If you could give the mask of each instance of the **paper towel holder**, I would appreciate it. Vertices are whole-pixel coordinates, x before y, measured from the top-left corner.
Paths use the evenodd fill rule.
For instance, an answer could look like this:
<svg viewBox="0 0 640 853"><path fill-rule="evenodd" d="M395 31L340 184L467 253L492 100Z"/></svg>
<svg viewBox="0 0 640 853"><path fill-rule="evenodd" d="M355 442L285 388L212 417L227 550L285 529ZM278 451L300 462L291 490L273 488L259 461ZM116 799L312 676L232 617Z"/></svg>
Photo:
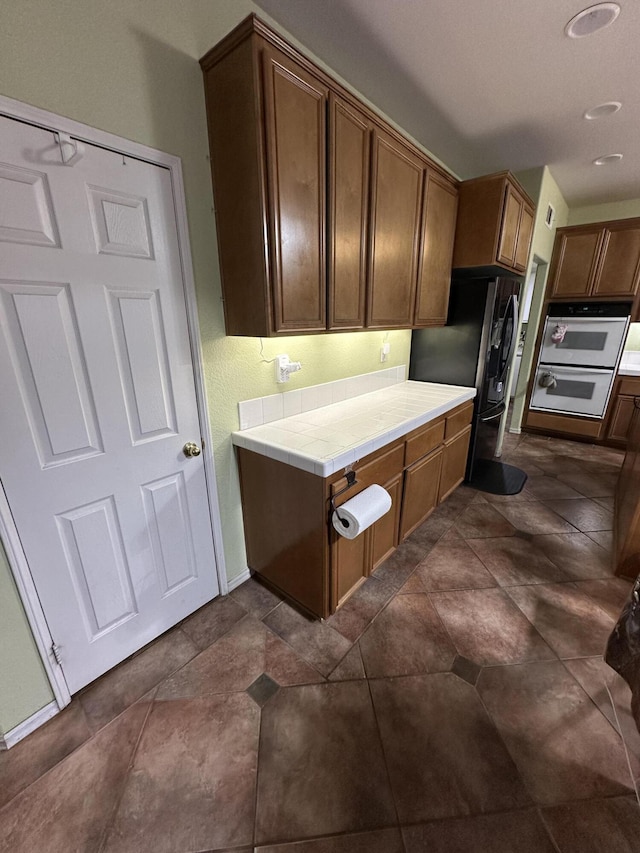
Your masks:
<svg viewBox="0 0 640 853"><path fill-rule="evenodd" d="M330 503L329 522L330 524L334 513L344 527L348 527L348 522L340 516L338 510L335 506L335 499L343 494L356 484L356 472L350 469L346 474L347 485L341 490L330 497Z"/></svg>

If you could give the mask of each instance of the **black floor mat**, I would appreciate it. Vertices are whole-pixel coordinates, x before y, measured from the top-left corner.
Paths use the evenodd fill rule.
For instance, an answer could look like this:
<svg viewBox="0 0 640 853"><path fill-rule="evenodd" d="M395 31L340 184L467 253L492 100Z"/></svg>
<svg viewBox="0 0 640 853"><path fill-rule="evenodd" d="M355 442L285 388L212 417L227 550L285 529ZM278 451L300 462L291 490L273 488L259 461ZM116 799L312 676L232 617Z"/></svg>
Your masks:
<svg viewBox="0 0 640 853"><path fill-rule="evenodd" d="M517 467L493 460L480 459L475 463L472 477L468 484L475 489L493 494L506 495L518 494L526 484L527 474Z"/></svg>

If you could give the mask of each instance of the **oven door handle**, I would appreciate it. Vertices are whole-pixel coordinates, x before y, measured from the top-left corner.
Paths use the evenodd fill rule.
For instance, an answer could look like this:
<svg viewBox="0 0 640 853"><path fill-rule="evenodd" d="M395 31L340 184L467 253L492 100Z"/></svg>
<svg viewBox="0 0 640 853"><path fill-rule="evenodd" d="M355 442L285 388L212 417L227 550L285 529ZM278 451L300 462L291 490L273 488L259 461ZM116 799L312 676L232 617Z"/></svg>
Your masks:
<svg viewBox="0 0 640 853"><path fill-rule="evenodd" d="M550 315L547 315L547 325L553 324L556 325L559 323L576 325L586 323L586 324L601 323L624 323L628 320L628 315L613 317L578 317L574 316L566 317L554 317Z"/></svg>
<svg viewBox="0 0 640 853"><path fill-rule="evenodd" d="M616 373L614 368L599 368L588 366L581 366L540 363L539 370L546 373L551 372L555 374L570 373L579 373L583 375L599 375Z"/></svg>

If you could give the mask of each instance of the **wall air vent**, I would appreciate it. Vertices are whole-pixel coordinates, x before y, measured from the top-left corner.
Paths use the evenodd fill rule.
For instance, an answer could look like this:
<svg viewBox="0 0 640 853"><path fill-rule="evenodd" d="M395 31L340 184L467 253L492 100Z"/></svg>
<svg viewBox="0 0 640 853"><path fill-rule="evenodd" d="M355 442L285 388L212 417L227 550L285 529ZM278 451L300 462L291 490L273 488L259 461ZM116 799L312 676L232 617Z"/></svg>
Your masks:
<svg viewBox="0 0 640 853"><path fill-rule="evenodd" d="M555 211L554 207L550 204L548 204L545 219L545 223L547 227L551 229L555 220Z"/></svg>

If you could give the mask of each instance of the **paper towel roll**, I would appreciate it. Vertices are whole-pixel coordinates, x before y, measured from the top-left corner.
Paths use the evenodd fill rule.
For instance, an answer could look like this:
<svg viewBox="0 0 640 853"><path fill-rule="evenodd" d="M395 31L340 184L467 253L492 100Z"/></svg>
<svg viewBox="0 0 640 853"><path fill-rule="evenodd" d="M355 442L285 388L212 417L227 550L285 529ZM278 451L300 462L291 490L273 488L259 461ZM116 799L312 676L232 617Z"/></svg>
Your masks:
<svg viewBox="0 0 640 853"><path fill-rule="evenodd" d="M372 485L350 500L346 502L333 513L332 522L335 529L340 535L348 539L353 539L383 516L392 506L391 496L384 488L378 485Z"/></svg>

